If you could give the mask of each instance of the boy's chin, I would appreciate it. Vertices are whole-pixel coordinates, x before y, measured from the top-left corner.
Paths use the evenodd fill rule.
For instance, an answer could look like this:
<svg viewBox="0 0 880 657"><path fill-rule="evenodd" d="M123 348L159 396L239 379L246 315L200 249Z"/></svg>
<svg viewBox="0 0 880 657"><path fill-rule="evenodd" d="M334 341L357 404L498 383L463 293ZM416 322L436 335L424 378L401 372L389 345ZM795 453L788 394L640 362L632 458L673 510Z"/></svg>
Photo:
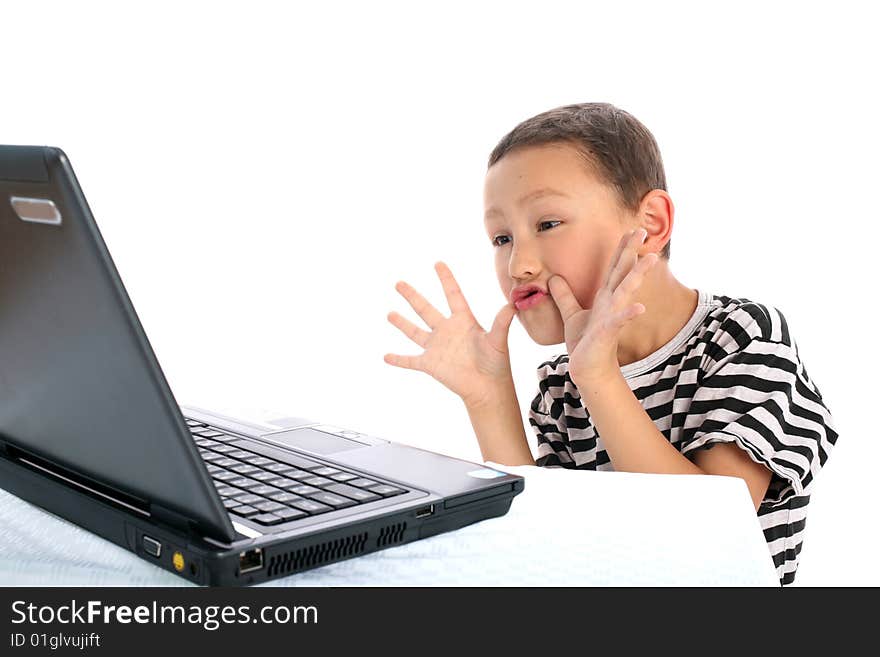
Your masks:
<svg viewBox="0 0 880 657"><path fill-rule="evenodd" d="M534 342L543 346L548 346L561 344L565 344L564 331L564 324L558 310L554 313L546 313L540 317L532 315L527 321L523 321L523 316L517 313L520 323Z"/></svg>
<svg viewBox="0 0 880 657"><path fill-rule="evenodd" d="M554 332L550 331L527 331L534 342L540 345L545 346L564 344L564 334L560 333L558 335Z"/></svg>

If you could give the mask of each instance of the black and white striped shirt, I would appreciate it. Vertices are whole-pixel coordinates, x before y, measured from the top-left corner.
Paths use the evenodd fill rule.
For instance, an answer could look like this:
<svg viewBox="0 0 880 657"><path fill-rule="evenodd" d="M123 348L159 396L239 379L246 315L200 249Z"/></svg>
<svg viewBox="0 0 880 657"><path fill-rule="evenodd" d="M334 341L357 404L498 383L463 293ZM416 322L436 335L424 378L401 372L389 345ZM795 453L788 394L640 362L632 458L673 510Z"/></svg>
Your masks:
<svg viewBox="0 0 880 657"><path fill-rule="evenodd" d="M814 480L837 439L831 416L815 383L810 380L784 318L778 309L742 298L733 298L700 292L696 312L670 342L643 359L620 368L639 402L665 437L685 456L715 443L730 442L745 450L753 461L764 464L773 472L769 487L757 514L782 585L793 582L804 535L806 510ZM568 372L568 354L563 354L538 366L539 391L530 406L529 421L538 436L537 466L613 471L610 459Z"/></svg>

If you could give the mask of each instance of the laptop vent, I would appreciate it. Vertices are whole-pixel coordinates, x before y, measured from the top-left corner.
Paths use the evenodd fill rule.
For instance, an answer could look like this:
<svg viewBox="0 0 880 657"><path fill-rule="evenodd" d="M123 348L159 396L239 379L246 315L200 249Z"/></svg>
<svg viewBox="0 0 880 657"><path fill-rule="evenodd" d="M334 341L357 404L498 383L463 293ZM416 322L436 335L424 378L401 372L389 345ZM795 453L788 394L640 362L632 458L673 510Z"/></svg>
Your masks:
<svg viewBox="0 0 880 657"><path fill-rule="evenodd" d="M405 531L407 526L405 521L397 524L387 526L381 529L377 541L377 546L381 548L388 545L392 545L403 541Z"/></svg>
<svg viewBox="0 0 880 657"><path fill-rule="evenodd" d="M360 554L364 551L368 533L364 532L359 534L355 534L281 554L275 555L270 559L268 571L269 577L305 570L342 559Z"/></svg>

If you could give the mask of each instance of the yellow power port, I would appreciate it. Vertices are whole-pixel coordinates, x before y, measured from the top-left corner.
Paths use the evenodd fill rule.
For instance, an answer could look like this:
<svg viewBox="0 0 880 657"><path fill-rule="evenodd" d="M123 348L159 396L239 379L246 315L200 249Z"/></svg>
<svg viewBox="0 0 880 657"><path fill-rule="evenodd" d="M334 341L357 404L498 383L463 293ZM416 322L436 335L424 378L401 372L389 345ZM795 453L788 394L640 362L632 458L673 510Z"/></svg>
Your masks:
<svg viewBox="0 0 880 657"><path fill-rule="evenodd" d="M182 572L184 568L185 564L185 560L181 552L177 551L173 553L172 562L174 567L178 572Z"/></svg>

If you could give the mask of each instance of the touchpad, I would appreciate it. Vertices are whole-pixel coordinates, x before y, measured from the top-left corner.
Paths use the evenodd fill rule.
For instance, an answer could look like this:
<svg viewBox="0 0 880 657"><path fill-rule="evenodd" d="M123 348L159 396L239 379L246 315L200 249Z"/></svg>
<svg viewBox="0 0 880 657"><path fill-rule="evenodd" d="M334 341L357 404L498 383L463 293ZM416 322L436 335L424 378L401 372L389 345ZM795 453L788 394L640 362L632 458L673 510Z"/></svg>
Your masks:
<svg viewBox="0 0 880 657"><path fill-rule="evenodd" d="M262 439L305 451L320 454L327 454L370 446L363 443L308 428L303 428L287 432L264 435Z"/></svg>

